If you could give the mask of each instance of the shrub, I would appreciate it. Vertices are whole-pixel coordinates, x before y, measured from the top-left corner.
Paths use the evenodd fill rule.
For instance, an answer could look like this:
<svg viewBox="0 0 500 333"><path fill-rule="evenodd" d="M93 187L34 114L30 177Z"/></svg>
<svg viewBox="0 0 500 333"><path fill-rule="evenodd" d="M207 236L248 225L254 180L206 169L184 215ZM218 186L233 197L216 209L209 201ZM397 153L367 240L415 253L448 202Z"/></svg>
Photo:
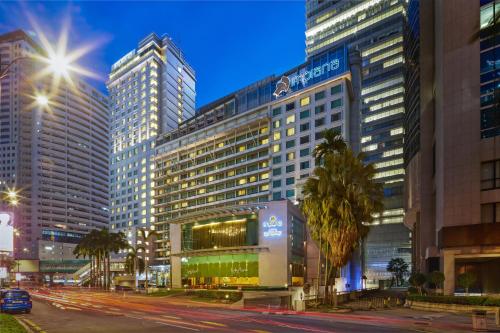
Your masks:
<svg viewBox="0 0 500 333"><path fill-rule="evenodd" d="M194 296L200 298L205 298L217 300L226 300L230 302L236 302L240 300L241 300L242 296L243 296L241 292L232 291L210 290L188 290L185 295Z"/></svg>
<svg viewBox="0 0 500 333"><path fill-rule="evenodd" d="M488 298L483 305L490 306L500 306L500 298Z"/></svg>
<svg viewBox="0 0 500 333"><path fill-rule="evenodd" d="M442 272L438 271L434 271L429 274L428 280L433 284L435 288L440 288L445 280L445 276Z"/></svg>
<svg viewBox="0 0 500 333"><path fill-rule="evenodd" d="M487 297L455 296L429 296L413 295L409 295L406 299L413 301L429 302L433 303L446 304L471 305L486 305Z"/></svg>

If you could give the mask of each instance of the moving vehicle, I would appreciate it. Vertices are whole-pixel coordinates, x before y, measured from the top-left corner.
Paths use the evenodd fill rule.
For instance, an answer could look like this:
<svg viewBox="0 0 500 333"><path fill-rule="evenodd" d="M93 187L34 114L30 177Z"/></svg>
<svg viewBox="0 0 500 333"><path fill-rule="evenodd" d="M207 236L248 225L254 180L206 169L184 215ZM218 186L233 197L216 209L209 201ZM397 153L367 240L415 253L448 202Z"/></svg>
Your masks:
<svg viewBox="0 0 500 333"><path fill-rule="evenodd" d="M30 313L32 308L32 301L30 295L27 291L19 289L10 289L6 290L0 290L0 312L23 312Z"/></svg>

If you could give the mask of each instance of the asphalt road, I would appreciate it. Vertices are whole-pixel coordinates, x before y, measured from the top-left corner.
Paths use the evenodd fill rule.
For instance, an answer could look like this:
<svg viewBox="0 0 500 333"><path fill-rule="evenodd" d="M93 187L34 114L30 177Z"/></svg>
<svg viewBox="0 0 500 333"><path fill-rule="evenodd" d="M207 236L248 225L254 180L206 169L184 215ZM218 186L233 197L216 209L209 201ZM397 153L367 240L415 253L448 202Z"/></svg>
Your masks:
<svg viewBox="0 0 500 333"><path fill-rule="evenodd" d="M328 315L306 314L282 315L232 309L223 306L194 302L188 299L168 298L156 298L141 296L128 296L90 292L65 291L34 294L34 306L31 314L18 315L19 319L32 328L35 333L85 333L100 332L113 333L142 332L221 332L278 333L309 332L316 333L339 332L420 332L468 331L469 325L462 324L436 317L435 325L429 324L429 320L417 317L394 314L389 316L373 315L369 313L339 314Z"/></svg>

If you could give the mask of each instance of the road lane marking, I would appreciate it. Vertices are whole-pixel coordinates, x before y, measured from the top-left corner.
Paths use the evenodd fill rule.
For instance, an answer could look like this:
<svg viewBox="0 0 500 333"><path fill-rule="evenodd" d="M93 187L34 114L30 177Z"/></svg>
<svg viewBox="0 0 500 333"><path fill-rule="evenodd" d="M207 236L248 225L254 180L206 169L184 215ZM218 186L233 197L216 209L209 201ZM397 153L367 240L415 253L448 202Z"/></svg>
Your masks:
<svg viewBox="0 0 500 333"><path fill-rule="evenodd" d="M162 318L172 319L177 320L181 320L181 319L180 317L165 315L161 315Z"/></svg>
<svg viewBox="0 0 500 333"><path fill-rule="evenodd" d="M199 331L199 329L191 328L192 327L187 327L179 325L172 324L161 322L155 322L158 324L174 327L180 328L193 331Z"/></svg>
<svg viewBox="0 0 500 333"><path fill-rule="evenodd" d="M212 325L223 327L227 327L227 325L220 323L208 321L199 321L202 323Z"/></svg>

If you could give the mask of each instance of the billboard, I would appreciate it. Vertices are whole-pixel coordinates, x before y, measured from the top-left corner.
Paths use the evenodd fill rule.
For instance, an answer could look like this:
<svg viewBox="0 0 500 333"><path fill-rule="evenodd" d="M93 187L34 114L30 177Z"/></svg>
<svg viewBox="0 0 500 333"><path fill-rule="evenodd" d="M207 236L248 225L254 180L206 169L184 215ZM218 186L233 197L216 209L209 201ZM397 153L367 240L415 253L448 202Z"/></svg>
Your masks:
<svg viewBox="0 0 500 333"><path fill-rule="evenodd" d="M13 214L9 212L0 212L0 252L13 252L14 238Z"/></svg>

